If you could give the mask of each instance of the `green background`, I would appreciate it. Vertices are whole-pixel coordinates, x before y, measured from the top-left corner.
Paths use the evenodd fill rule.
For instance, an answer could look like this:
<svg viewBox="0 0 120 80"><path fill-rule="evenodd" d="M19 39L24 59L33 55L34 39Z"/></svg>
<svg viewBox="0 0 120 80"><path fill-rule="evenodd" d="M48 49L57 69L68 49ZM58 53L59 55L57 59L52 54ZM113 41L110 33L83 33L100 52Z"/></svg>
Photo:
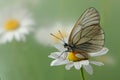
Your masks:
<svg viewBox="0 0 120 80"><path fill-rule="evenodd" d="M64 24L68 23L70 22L75 23L76 21L83 12L85 10L90 7L95 7L99 12L101 16L101 25L105 32L106 39L105 42L105 46L109 48L109 51L107 55L112 56L115 60L115 64L110 65L106 64L104 64L106 65L101 67L97 67L93 65L94 70L94 74L92 76L88 74L85 71L85 74L86 80L115 80L115 79L119 80L120 78L120 66L119 62L120 50L119 51L120 43L120 5L120 0L19 0L0 0L0 7L4 7L20 3L26 6L32 13L36 22L36 24L35 28L43 27L47 25L48 26L52 24L56 23L56 21L60 21ZM78 71L73 68L69 71L65 70L64 66L52 67L50 67L50 62L53 60L47 57L52 52L56 51L57 50L53 47L49 47L39 44L38 43L35 39L34 34L30 34L27 38L27 42L20 42L12 41L11 43L3 44L0 45L0 74L1 80L81 80L80 77L80 71Z"/></svg>

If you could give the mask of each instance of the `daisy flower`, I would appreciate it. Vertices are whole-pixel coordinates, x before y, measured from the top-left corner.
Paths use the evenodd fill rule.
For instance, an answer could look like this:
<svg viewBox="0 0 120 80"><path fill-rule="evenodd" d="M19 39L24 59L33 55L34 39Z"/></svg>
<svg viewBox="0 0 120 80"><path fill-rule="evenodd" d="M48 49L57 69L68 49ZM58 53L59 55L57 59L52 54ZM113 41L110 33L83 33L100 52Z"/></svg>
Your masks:
<svg viewBox="0 0 120 80"><path fill-rule="evenodd" d="M30 13L28 13L28 11L23 8L19 6L13 6L11 7L2 9L0 12L0 43L3 43L10 42L14 39L18 41L22 41L20 40L24 41L26 40L25 35L29 34L30 31L32 31L32 27L31 27L34 23L34 22Z"/></svg>
<svg viewBox="0 0 120 80"><path fill-rule="evenodd" d="M52 66L67 65L64 67L68 70L69 70L73 67L75 67L75 69L79 70L83 67L89 74L93 74L93 70L91 66L91 64L98 65L96 66L100 66L105 65L101 62L96 61L92 61L91 62L90 57L95 57L103 55L107 53L108 51L108 49L104 47L103 49L98 52L94 53L86 53L85 56L81 55L83 53L80 54L76 52L64 52L66 49L61 46L58 46L57 44L56 48L60 51L58 52L54 52L52 53L47 57L55 59L51 62L51 66Z"/></svg>
<svg viewBox="0 0 120 80"><path fill-rule="evenodd" d="M70 34L71 26L69 25L63 25L59 23L56 23L58 24L47 26L49 27L45 26L43 28L39 28L37 32L36 30L35 37L38 43L39 41L39 43L47 46L54 45L58 44L62 41L60 40L62 38L63 35L64 38L67 39L69 32ZM56 37L51 36L50 34L51 32L55 35L60 38L60 39L54 38ZM62 36L58 33L60 32L58 31L61 31L62 35ZM44 33L44 37L43 35Z"/></svg>

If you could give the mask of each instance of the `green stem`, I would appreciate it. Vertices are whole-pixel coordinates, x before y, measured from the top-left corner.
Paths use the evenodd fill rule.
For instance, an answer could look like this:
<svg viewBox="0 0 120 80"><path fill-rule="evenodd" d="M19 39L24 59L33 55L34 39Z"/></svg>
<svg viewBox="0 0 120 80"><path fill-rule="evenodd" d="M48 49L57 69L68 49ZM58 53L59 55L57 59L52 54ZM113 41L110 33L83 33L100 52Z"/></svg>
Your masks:
<svg viewBox="0 0 120 80"><path fill-rule="evenodd" d="M82 66L81 71L82 80L85 80L83 69L83 68Z"/></svg>

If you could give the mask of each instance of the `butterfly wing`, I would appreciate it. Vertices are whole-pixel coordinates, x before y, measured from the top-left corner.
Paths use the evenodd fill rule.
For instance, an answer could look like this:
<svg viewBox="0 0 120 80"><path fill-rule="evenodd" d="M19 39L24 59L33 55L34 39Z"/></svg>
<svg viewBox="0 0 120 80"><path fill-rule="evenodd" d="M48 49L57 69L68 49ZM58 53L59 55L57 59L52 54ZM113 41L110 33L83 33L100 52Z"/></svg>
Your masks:
<svg viewBox="0 0 120 80"><path fill-rule="evenodd" d="M104 45L104 33L100 26L100 18L99 14L95 8L90 8L86 10L83 14L78 20L74 26L69 37L68 43L69 45L73 45L75 46L74 50L80 52L80 51L85 52L96 52L102 49Z"/></svg>

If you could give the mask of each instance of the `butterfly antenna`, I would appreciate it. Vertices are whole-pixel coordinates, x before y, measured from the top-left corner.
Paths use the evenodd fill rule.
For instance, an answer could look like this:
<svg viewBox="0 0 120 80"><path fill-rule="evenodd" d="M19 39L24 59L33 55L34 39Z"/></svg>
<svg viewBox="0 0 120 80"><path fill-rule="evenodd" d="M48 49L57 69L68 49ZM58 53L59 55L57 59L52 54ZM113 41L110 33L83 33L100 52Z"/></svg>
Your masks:
<svg viewBox="0 0 120 80"><path fill-rule="evenodd" d="M58 31L62 38L62 41L65 43L64 37L63 36L60 30Z"/></svg>
<svg viewBox="0 0 120 80"><path fill-rule="evenodd" d="M56 38L64 42L61 38L58 37L51 33L49 34Z"/></svg>

